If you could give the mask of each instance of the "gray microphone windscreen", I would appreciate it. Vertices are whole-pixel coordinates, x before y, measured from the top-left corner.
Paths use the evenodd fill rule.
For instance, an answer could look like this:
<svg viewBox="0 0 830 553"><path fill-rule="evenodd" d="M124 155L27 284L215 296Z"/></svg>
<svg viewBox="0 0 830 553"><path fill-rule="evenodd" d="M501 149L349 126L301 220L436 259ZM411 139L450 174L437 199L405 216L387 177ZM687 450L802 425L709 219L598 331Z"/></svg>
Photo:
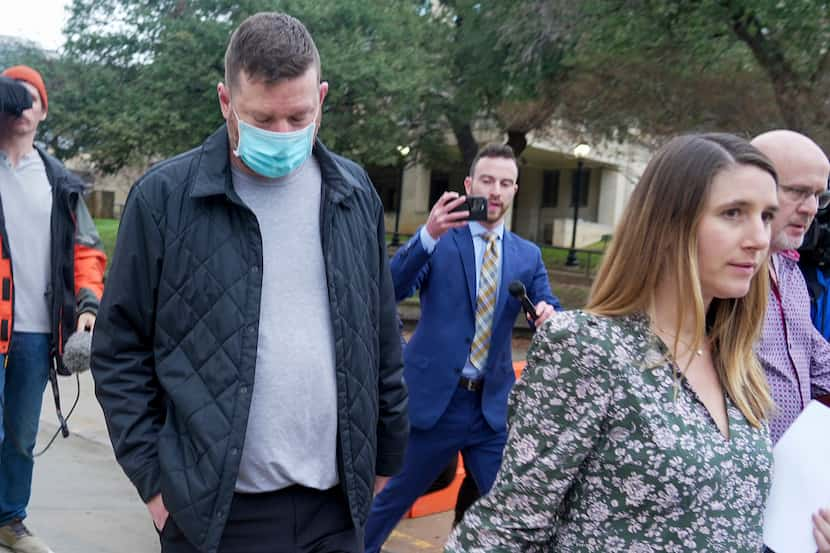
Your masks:
<svg viewBox="0 0 830 553"><path fill-rule="evenodd" d="M75 331L68 339L65 345L62 359L64 367L72 374L84 372L90 368L90 360L92 332L86 331Z"/></svg>

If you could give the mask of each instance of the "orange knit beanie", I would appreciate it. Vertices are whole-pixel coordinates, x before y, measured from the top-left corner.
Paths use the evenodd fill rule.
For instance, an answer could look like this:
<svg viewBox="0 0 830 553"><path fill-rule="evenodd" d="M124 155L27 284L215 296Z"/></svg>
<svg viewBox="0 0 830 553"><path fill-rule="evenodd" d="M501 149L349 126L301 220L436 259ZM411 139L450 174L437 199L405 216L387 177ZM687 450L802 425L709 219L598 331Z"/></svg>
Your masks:
<svg viewBox="0 0 830 553"><path fill-rule="evenodd" d="M5 69L1 75L14 79L26 82L35 87L39 93L44 112L48 111L48 101L45 84L39 72L32 68L24 65L18 65Z"/></svg>

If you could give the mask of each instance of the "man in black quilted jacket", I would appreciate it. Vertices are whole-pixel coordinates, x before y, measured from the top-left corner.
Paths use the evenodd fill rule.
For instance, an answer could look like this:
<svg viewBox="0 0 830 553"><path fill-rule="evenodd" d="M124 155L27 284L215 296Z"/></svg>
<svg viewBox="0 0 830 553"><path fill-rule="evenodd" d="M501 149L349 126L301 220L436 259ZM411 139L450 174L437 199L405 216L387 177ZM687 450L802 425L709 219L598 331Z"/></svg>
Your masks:
<svg viewBox="0 0 830 553"><path fill-rule="evenodd" d="M408 423L394 295L386 253L383 208L363 168L331 152L316 138L328 85L321 78L319 54L306 28L296 19L279 13L261 13L246 20L232 35L225 57L225 80L217 86L220 108L227 123L198 148L156 165L134 185L123 212L115 254L94 337L92 368L116 457L149 509L164 552L362 552L364 525L373 494L402 466Z"/></svg>

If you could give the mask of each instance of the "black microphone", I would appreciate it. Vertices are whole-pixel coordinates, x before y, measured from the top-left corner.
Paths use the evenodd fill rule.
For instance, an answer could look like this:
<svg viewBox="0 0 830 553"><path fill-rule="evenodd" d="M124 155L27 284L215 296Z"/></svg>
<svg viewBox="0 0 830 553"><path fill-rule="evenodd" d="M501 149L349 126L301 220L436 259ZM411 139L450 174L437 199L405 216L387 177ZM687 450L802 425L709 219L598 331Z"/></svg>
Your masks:
<svg viewBox="0 0 830 553"><path fill-rule="evenodd" d="M533 305L526 294L526 289L523 283L518 280L514 280L509 285L509 293L514 297L519 300L524 311L534 321L538 320L538 316Z"/></svg>

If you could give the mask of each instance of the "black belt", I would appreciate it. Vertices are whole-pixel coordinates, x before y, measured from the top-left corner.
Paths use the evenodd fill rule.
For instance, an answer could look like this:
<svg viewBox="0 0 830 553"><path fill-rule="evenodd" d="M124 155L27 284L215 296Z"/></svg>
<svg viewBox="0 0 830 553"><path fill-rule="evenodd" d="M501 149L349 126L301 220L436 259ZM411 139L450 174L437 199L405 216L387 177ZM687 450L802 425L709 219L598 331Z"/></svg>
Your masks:
<svg viewBox="0 0 830 553"><path fill-rule="evenodd" d="M459 388L469 391L474 392L482 391L484 382L483 379L472 379L462 376L461 375L459 382Z"/></svg>

